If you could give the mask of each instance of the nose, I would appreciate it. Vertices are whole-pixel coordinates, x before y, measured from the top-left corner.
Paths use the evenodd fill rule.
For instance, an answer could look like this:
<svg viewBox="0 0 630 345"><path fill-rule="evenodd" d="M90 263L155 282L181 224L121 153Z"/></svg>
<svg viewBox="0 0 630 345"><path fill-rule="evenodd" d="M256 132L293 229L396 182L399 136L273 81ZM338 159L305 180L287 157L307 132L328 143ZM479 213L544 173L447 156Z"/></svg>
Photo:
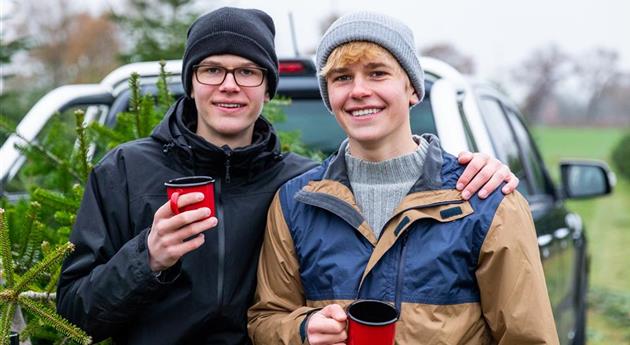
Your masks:
<svg viewBox="0 0 630 345"><path fill-rule="evenodd" d="M228 71L223 82L220 86L219 90L221 91L228 92L237 92L241 89L240 88L236 82L234 76L233 71Z"/></svg>
<svg viewBox="0 0 630 345"><path fill-rule="evenodd" d="M350 95L353 98L364 98L369 96L372 94L372 90L369 87L368 83L365 79L365 78L359 76L354 78Z"/></svg>

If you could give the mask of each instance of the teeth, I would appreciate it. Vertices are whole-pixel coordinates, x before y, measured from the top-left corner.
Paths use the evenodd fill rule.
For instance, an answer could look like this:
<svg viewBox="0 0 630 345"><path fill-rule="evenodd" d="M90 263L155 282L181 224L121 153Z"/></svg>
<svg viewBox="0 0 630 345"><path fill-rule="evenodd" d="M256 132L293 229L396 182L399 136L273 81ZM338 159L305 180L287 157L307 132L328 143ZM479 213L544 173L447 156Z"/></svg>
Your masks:
<svg viewBox="0 0 630 345"><path fill-rule="evenodd" d="M239 104L227 103L218 103L217 105L221 107L232 108L238 108L243 106Z"/></svg>
<svg viewBox="0 0 630 345"><path fill-rule="evenodd" d="M373 109L364 109L352 111L351 114L353 116L363 116L373 114L378 112L382 109L375 108L371 108Z"/></svg>

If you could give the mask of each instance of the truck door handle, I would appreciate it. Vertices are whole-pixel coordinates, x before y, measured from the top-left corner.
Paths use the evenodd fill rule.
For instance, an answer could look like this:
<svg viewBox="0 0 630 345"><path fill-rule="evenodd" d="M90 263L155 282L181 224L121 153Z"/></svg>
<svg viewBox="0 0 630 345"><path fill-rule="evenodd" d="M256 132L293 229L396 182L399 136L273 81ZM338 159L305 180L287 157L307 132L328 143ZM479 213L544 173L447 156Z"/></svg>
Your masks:
<svg viewBox="0 0 630 345"><path fill-rule="evenodd" d="M570 233L570 230L567 228L560 228L554 231L554 237L558 239L559 240L565 239Z"/></svg>
<svg viewBox="0 0 630 345"><path fill-rule="evenodd" d="M538 236L537 241L538 239L538 244L541 250L541 254L543 259L547 259L550 255L550 251L548 247L548 245L552 242L553 238L553 236L549 234L545 234L545 235Z"/></svg>

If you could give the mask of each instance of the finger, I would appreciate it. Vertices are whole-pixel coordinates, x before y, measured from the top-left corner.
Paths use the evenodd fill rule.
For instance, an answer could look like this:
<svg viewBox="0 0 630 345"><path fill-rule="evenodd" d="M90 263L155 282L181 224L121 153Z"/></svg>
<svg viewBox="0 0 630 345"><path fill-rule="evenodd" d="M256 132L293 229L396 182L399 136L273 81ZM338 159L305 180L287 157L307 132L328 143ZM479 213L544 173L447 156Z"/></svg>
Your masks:
<svg viewBox="0 0 630 345"><path fill-rule="evenodd" d="M502 188L502 192L505 194L509 194L513 192L517 188L520 181L513 173L510 173L507 184Z"/></svg>
<svg viewBox="0 0 630 345"><path fill-rule="evenodd" d="M487 165L477 173L470 183L465 187L464 191L462 191L462 197L467 200L473 195L479 191L484 184L491 179L493 174L496 169L495 166Z"/></svg>
<svg viewBox="0 0 630 345"><path fill-rule="evenodd" d="M178 209L194 203L201 201L204 197L203 193L193 192L195 193L190 193L184 194L179 196L178 201ZM170 204L170 200L164 204L156 211L155 216L161 218L170 218L176 214L171 210Z"/></svg>
<svg viewBox="0 0 630 345"><path fill-rule="evenodd" d="M217 225L218 221L216 217L209 217L196 222L194 222L174 231L164 235L162 240L165 245L176 244L180 243L192 237L205 231L215 227Z"/></svg>
<svg viewBox="0 0 630 345"><path fill-rule="evenodd" d="M473 155L472 160L467 164L465 169L458 181L456 186L457 190L463 190L483 168L487 165L489 157L488 155L478 153Z"/></svg>
<svg viewBox="0 0 630 345"><path fill-rule="evenodd" d="M165 249L167 256L173 258L180 258L187 253L200 247L205 242L205 238L204 234L200 234L195 237L189 240L176 245L170 246Z"/></svg>
<svg viewBox="0 0 630 345"><path fill-rule="evenodd" d="M309 321L308 328L309 333L330 334L338 334L344 331L346 324L345 322L339 322L331 318L321 316L318 318L312 319Z"/></svg>
<svg viewBox="0 0 630 345"><path fill-rule="evenodd" d="M309 344L313 345L322 344L346 344L343 342L347 339L347 335L345 330L337 334L326 334L318 333L310 334L308 337Z"/></svg>
<svg viewBox="0 0 630 345"><path fill-rule="evenodd" d="M461 164L467 164L473 158L473 154L471 152L467 151L463 151L459 153L458 158L458 162Z"/></svg>
<svg viewBox="0 0 630 345"><path fill-rule="evenodd" d="M199 192L191 192L193 193L188 193L180 195L178 199L178 203L177 204L180 209L186 206L202 201L204 198L204 194Z"/></svg>
<svg viewBox="0 0 630 345"><path fill-rule="evenodd" d="M481 199L484 199L498 188L498 186L504 182L510 174L510 170L506 165L502 165L492 176L488 182L482 187L478 194Z"/></svg>
<svg viewBox="0 0 630 345"><path fill-rule="evenodd" d="M188 225L202 220L210 217L210 209L206 207L203 207L198 209L184 212L166 219L162 219L158 224L158 233L162 236L175 232Z"/></svg>
<svg viewBox="0 0 630 345"><path fill-rule="evenodd" d="M330 306L331 318L332 318L337 321L345 323L347 319L347 315L343 308L339 305L337 304L333 304L331 305Z"/></svg>

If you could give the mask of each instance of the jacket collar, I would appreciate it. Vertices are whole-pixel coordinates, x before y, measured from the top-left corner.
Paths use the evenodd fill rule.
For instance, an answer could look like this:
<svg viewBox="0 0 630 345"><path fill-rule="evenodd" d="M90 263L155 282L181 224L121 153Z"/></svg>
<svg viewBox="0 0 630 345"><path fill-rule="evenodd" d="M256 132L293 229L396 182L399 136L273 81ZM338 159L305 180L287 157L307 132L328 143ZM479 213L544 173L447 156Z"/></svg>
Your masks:
<svg viewBox="0 0 630 345"><path fill-rule="evenodd" d="M226 145L219 147L205 140L190 129L197 120L197 111L193 100L181 97L168 111L164 119L153 131L152 137L162 143L166 154L170 151L177 152L174 156L183 164L188 166L196 173L209 173L216 177L229 176L230 173L234 174L251 176L265 169L270 165L282 160L283 156L280 152L280 142L272 126L264 117L260 116L255 124L252 144L244 147L233 149Z"/></svg>
<svg viewBox="0 0 630 345"><path fill-rule="evenodd" d="M429 144L428 150L423 167L422 173L419 179L412 187L410 192L426 190L433 190L441 188L443 184L442 177L442 168L443 162L442 151L439 140L434 134L424 134L420 136L425 139ZM336 154L335 154L328 159L328 165L323 176L323 180L334 180L350 188L350 184L347 172L347 168L344 155L348 144L348 139L345 139L341 144Z"/></svg>

